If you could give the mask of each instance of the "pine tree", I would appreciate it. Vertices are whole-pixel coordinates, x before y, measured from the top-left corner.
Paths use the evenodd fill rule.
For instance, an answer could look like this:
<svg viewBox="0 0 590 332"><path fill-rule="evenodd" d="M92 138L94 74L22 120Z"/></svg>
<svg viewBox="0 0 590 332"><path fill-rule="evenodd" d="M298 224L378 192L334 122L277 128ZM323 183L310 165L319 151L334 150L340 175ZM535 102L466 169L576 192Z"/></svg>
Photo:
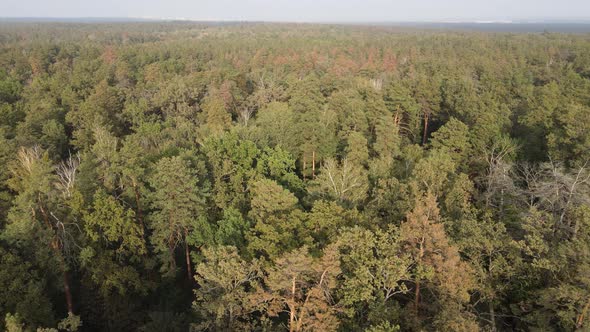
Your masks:
<svg viewBox="0 0 590 332"><path fill-rule="evenodd" d="M290 331L294 332L305 331L329 331L336 330L339 323L336 315L339 311L333 300L332 294L336 285L337 278L341 271L337 252L334 246L324 249L322 257L314 258L310 256L306 247L287 253L276 260L276 265L266 269L265 277L253 297L253 301L257 307L270 317L278 317L283 311L289 315L287 325Z"/></svg>
<svg viewBox="0 0 590 332"><path fill-rule="evenodd" d="M414 294L413 311L419 317L438 312L442 314L440 310L435 310L436 307L445 308L445 306L452 308L454 304L461 306L469 301L469 292L473 287L473 280L469 266L461 260L457 247L450 243L441 220L435 196L429 193L418 199L414 208L406 217L406 221L401 224L400 231L400 237L405 249L409 254L414 264L411 273ZM426 302L423 298L428 296L424 289L429 289L436 294L436 299L430 299ZM446 321L443 325L453 324L452 317L445 317ZM463 315L454 318L457 322L463 319L471 320Z"/></svg>
<svg viewBox="0 0 590 332"><path fill-rule="evenodd" d="M204 233L204 237L208 236L211 230L199 226L206 226L204 211L204 194L202 189L199 185L197 176L186 160L179 156L162 158L155 166L154 172L150 178L150 184L154 189L152 200L152 206L155 210L152 216L151 227L153 231L151 241L157 251L162 256L163 264L162 271L168 274L175 272L176 265L175 254L176 248L183 244L186 266L186 271L190 281L194 272L192 271L189 246L191 241L192 232Z"/></svg>

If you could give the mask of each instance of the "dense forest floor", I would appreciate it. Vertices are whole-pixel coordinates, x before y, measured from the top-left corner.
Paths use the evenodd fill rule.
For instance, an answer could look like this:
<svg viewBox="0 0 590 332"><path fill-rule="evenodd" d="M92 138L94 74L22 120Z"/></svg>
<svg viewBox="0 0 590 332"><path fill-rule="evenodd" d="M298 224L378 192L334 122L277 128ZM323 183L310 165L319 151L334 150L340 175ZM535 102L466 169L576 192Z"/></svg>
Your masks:
<svg viewBox="0 0 590 332"><path fill-rule="evenodd" d="M0 329L11 331L179 331L569 331L590 329L590 34L453 32L427 31L409 28L290 24L102 23L0 23Z"/></svg>

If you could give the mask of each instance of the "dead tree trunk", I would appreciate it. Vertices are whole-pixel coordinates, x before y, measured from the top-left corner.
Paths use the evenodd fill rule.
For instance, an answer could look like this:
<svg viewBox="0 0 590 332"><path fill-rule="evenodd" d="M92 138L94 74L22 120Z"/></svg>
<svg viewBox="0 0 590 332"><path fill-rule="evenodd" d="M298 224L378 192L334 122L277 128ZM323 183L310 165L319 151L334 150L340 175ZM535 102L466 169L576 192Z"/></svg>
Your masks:
<svg viewBox="0 0 590 332"><path fill-rule="evenodd" d="M315 179L315 149L312 153L312 179Z"/></svg>
<svg viewBox="0 0 590 332"><path fill-rule="evenodd" d="M65 295L68 313L73 313L73 299L69 279L69 275L66 263L62 253L62 247L58 238L58 235L54 226L50 223L48 214L43 207L43 205L40 201L39 207L45 224L54 232L53 237L50 246L59 260L62 271L62 275L64 291Z"/></svg>

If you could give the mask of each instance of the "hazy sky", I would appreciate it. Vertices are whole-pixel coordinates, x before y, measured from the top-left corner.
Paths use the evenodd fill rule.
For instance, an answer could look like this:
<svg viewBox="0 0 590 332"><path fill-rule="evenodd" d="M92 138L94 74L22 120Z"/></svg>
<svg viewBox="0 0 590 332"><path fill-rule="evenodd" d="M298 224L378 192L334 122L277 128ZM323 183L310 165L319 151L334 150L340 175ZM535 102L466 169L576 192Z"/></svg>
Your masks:
<svg viewBox="0 0 590 332"><path fill-rule="evenodd" d="M562 19L590 19L590 0L397 0L0 0L0 17L124 17L185 18L199 20L247 20L315 22L320 21L406 21L429 20L506 20L551 18Z"/></svg>

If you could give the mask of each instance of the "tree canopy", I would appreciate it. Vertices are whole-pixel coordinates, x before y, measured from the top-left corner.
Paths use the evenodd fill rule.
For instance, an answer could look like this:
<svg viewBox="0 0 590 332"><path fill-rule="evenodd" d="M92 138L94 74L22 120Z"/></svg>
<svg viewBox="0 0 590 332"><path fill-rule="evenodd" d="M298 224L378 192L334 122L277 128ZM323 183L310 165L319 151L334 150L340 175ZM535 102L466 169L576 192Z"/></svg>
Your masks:
<svg viewBox="0 0 590 332"><path fill-rule="evenodd" d="M409 28L300 24L159 22L97 24L0 22L0 330L15 331L587 331L590 327L590 37L586 34L426 31Z"/></svg>

